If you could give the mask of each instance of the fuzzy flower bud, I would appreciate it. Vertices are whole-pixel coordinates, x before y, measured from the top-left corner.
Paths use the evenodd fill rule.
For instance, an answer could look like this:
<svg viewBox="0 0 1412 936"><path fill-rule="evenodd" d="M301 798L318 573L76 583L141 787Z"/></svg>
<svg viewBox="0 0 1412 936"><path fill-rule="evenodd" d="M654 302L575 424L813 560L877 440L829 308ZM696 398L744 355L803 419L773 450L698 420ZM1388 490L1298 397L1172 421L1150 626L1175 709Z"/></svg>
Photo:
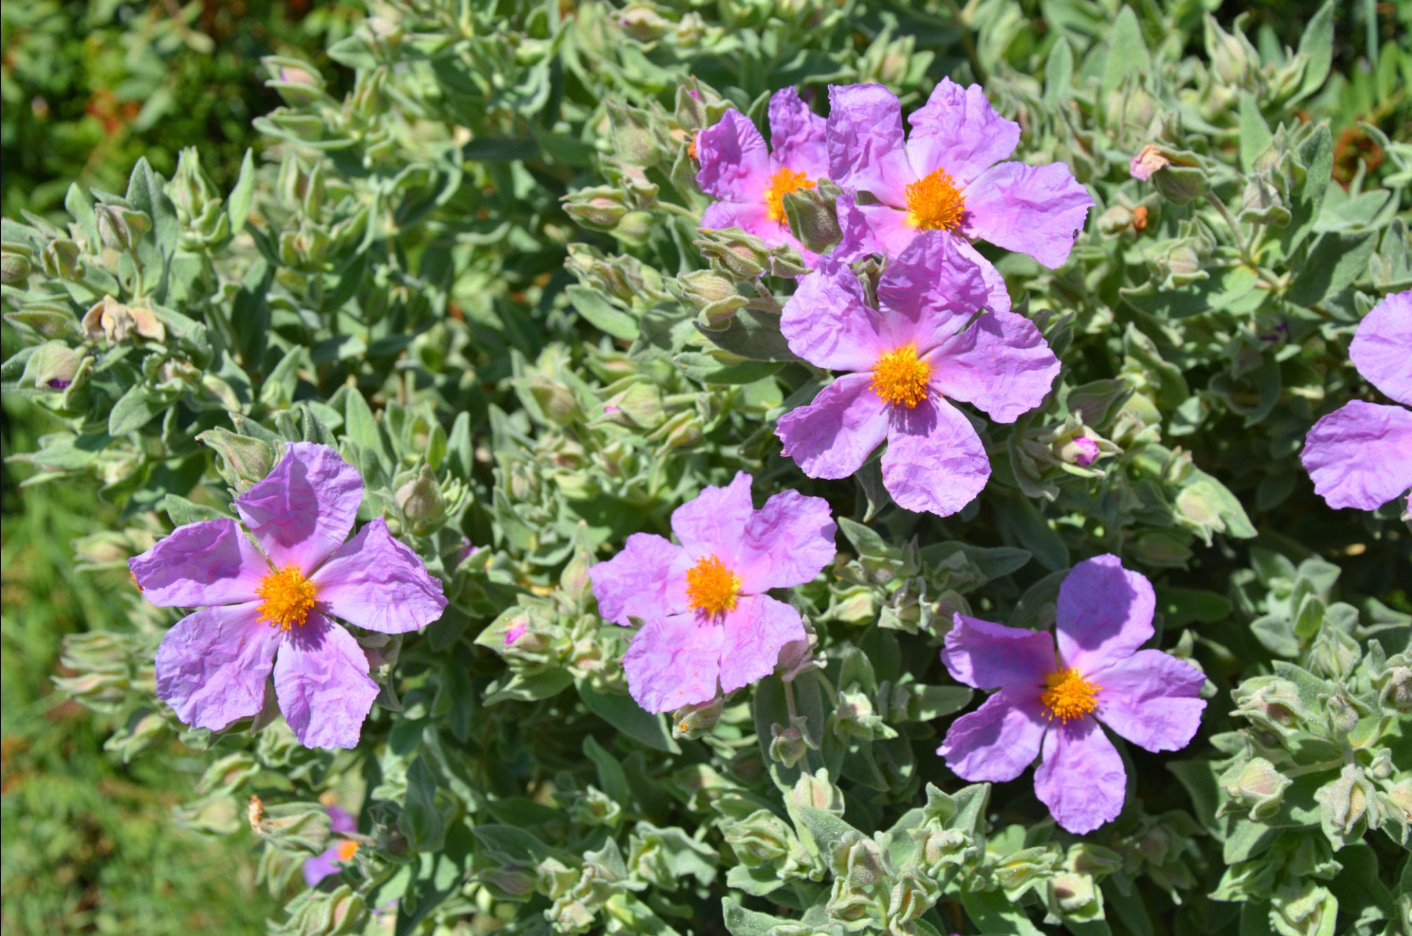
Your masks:
<svg viewBox="0 0 1412 936"><path fill-rule="evenodd" d="M734 281L713 270L699 270L683 274L669 283L669 287L685 302L695 308L713 326L731 317L738 310L747 304L748 299L737 291Z"/></svg>
<svg viewBox="0 0 1412 936"><path fill-rule="evenodd" d="M1375 789L1365 776L1361 767L1356 764L1345 764L1338 779L1320 788L1314 795L1315 800L1320 803L1321 824L1327 836L1335 843L1360 838L1361 830L1357 828L1367 814Z"/></svg>
<svg viewBox="0 0 1412 936"><path fill-rule="evenodd" d="M48 277L74 281L81 276L81 265L79 259L81 252L77 244L67 239L58 239L48 243L40 254L44 272Z"/></svg>
<svg viewBox="0 0 1412 936"><path fill-rule="evenodd" d="M32 266L28 249L7 244L0 252L0 281L5 285L19 285L26 281L32 270Z"/></svg>
<svg viewBox="0 0 1412 936"><path fill-rule="evenodd" d="M1277 770L1272 763L1262 757L1256 757L1237 768L1233 768L1222 777L1222 784L1227 794L1242 805L1249 807L1249 818L1253 821L1260 821L1273 815L1279 810L1284 792L1293 782Z"/></svg>
<svg viewBox="0 0 1412 936"><path fill-rule="evenodd" d="M793 191L783 197L782 204L792 233L807 249L816 253L824 253L840 241L842 235L835 202L840 190L830 185L821 185L815 187Z"/></svg>
<svg viewBox="0 0 1412 936"><path fill-rule="evenodd" d="M406 517L414 535L425 535L440 526L445 517L446 505L434 472L429 466L423 465L417 474L403 482L395 491L396 502Z"/></svg>
<svg viewBox="0 0 1412 936"><path fill-rule="evenodd" d="M695 242L713 268L738 281L757 278L771 267L770 253L763 240L756 236L733 230L718 231L703 230L702 237Z"/></svg>
<svg viewBox="0 0 1412 936"><path fill-rule="evenodd" d="M609 185L582 189L563 197L565 211L581 225L594 230L612 231L628 212L621 189Z"/></svg>

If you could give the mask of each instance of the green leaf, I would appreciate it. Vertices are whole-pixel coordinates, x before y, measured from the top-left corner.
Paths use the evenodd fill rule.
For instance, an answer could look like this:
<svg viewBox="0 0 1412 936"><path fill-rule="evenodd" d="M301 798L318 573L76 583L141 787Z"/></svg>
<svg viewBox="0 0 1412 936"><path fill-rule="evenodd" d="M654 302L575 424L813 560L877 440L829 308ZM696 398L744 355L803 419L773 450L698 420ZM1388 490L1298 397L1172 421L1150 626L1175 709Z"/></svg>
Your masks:
<svg viewBox="0 0 1412 936"><path fill-rule="evenodd" d="M1378 235L1375 230L1354 234L1332 233L1321 235L1313 246L1286 294L1286 300L1309 309L1318 306L1330 297L1347 288L1366 273L1369 261L1377 244Z"/></svg>
<svg viewBox="0 0 1412 936"><path fill-rule="evenodd" d="M1044 932L1033 924L1023 910L1010 902L1001 890L985 891L965 889L960 896L967 915L981 932L995 936L1047 936Z"/></svg>
<svg viewBox="0 0 1412 936"><path fill-rule="evenodd" d="M1072 96L1073 51L1067 39L1061 35L1050 50L1045 68L1044 101L1047 107L1057 109Z"/></svg>
<svg viewBox="0 0 1412 936"><path fill-rule="evenodd" d="M780 315L742 308L731 318L727 327L723 329L706 328L698 322L694 323L698 331L715 345L740 357L755 361L776 362L787 362L800 360L790 350L780 328Z"/></svg>
<svg viewBox="0 0 1412 936"><path fill-rule="evenodd" d="M253 152L247 149L243 159L238 179L227 201L226 208L230 223L230 232L232 236L241 233L248 218L254 194L255 172L253 162Z"/></svg>
<svg viewBox="0 0 1412 936"><path fill-rule="evenodd" d="M435 805L436 781L424 757L418 756L408 768L406 777L407 789L399 825L406 838L408 846L414 851L429 852L440 851L445 841L445 822Z"/></svg>
<svg viewBox="0 0 1412 936"><path fill-rule="evenodd" d="M613 727L653 749L675 754L681 753L681 749L668 730L664 715L647 712L628 696L601 693L589 686L586 681L579 681L578 686L579 694L590 711L597 715Z"/></svg>
<svg viewBox="0 0 1412 936"><path fill-rule="evenodd" d="M1305 180L1298 192L1291 194L1288 205L1291 215L1289 223L1280 230L1278 243L1284 258L1291 258L1295 250L1312 230L1319 216L1323 200L1331 175L1333 164L1333 146L1331 134L1327 124L1319 124L1312 135L1299 146L1299 158L1305 169Z"/></svg>
<svg viewBox="0 0 1412 936"><path fill-rule="evenodd" d="M1256 159L1271 143L1273 136L1264 118L1254 97L1248 92L1242 92L1240 96L1239 111L1239 148L1241 167L1248 173L1252 170Z"/></svg>
<svg viewBox="0 0 1412 936"><path fill-rule="evenodd" d="M1335 3L1328 0L1308 22L1303 28L1297 52L1308 57L1300 90L1291 98L1290 104L1317 92L1323 85L1330 71L1333 53Z"/></svg>
<svg viewBox="0 0 1412 936"><path fill-rule="evenodd" d="M1143 74L1151 69L1151 59L1147 48L1142 38L1137 16L1131 7L1124 5L1115 20L1107 41L1108 53L1106 57L1102 85L1104 97L1116 90L1124 78L1131 73Z"/></svg>
<svg viewBox="0 0 1412 936"><path fill-rule="evenodd" d="M635 340L638 336L640 331L637 319L616 307L605 298L584 286L576 284L567 287L566 294L577 312L593 326L613 337L625 340Z"/></svg>
<svg viewBox="0 0 1412 936"><path fill-rule="evenodd" d="M145 386L138 384L129 388L113 407L108 420L108 435L117 437L140 429L168 408L171 404L154 400L149 394Z"/></svg>

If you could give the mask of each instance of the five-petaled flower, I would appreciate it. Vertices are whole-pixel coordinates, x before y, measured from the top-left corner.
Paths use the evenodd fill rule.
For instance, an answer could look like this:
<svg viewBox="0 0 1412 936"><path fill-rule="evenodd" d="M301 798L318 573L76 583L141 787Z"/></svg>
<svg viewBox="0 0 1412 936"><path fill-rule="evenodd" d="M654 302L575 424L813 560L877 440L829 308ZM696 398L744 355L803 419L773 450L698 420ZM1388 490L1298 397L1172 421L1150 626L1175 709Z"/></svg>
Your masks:
<svg viewBox="0 0 1412 936"><path fill-rule="evenodd" d="M835 264L806 276L783 310L781 327L792 351L815 366L850 372L823 389L811 403L781 416L776 432L785 450L811 478L843 478L855 473L885 438L889 444L881 464L884 484L896 503L910 510L950 515L974 499L989 479L990 466L983 444L967 418L948 399L972 403L1000 422L1011 422L1042 402L1061 366L1034 324L1013 312L976 313L986 301L987 287L980 271L943 232L932 232L914 240L885 270L877 287L878 309L868 305L859 281L847 267Z"/></svg>
<svg viewBox="0 0 1412 936"><path fill-rule="evenodd" d="M1331 507L1373 510L1412 488L1412 412L1403 407L1354 400L1319 419L1308 434L1301 459L1314 482L1316 491ZM1390 295L1372 309L1358 326L1348 354L1358 372L1388 397L1406 406L1412 406L1412 290Z"/></svg>
<svg viewBox="0 0 1412 936"><path fill-rule="evenodd" d="M850 219L861 218L868 229L856 238L861 243L871 234L871 250L897 256L922 232L939 231L954 240L959 251L980 267L988 287L987 309L1006 312L1012 307L1003 278L970 244L978 239L1029 255L1050 269L1063 265L1094 201L1063 162L1034 168L1019 162L999 162L1012 154L1022 133L1018 124L997 115L978 84L964 88L944 78L933 90L926 105L909 116L911 135L904 141L901 106L896 96L881 85L830 86L830 115L826 121L830 179L844 188L870 194L875 201L838 214L847 229ZM845 229L846 242L856 237Z"/></svg>
<svg viewBox="0 0 1412 936"><path fill-rule="evenodd" d="M1078 835L1089 832L1119 816L1125 798L1126 774L1121 756L1099 725L1100 721L1127 740L1151 752L1172 751L1185 747L1197 732L1205 702L1197 696L1206 679L1196 667L1162 651L1137 649L1153 636L1154 590L1145 576L1124 569L1116 556L1102 555L1075 565L1060 587L1055 634L1004 626L956 613L954 629L946 636L942 659L954 679L978 689L999 689L977 710L954 721L938 751L954 773L966 780L1003 782L1017 778L1039 754L1043 759L1035 775L1036 794L1063 828Z"/></svg>
<svg viewBox="0 0 1412 936"><path fill-rule="evenodd" d="M794 608L765 594L769 589L794 587L811 581L835 556L835 526L826 500L787 491L772 496L759 511L752 508L750 475L740 471L728 487L706 487L698 497L675 510L670 523L680 545L654 534L634 533L618 555L589 569L602 617L624 626L637 617L645 623L633 638L623 661L632 697L646 710L659 713L714 699L719 689L730 693L771 673L785 644L807 639L800 615Z"/></svg>
<svg viewBox="0 0 1412 936"><path fill-rule="evenodd" d="M299 742L309 747L346 748L355 746L378 689L369 675L370 661L350 632L332 621L334 617L368 630L397 634L417 630L438 619L446 605L440 581L429 574L414 552L393 537L380 517L349 538L364 491L359 473L328 446L297 441L268 476L234 501L253 543L232 518L186 524L128 565L144 597L160 607L204 608L183 618L165 635L156 657L157 692L185 724L217 731L261 711L270 672L279 706Z"/></svg>

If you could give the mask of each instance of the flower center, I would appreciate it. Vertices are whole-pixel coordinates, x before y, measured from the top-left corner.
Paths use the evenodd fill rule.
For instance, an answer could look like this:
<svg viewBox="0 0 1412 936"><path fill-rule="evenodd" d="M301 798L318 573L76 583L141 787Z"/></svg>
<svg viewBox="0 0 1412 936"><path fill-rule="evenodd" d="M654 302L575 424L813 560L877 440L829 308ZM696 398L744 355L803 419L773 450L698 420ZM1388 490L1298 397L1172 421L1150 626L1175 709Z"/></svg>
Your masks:
<svg viewBox="0 0 1412 936"><path fill-rule="evenodd" d="M360 847L358 842L351 840L342 840L336 844L336 853L338 861L345 864L350 863Z"/></svg>
<svg viewBox="0 0 1412 936"><path fill-rule="evenodd" d="M290 566L272 571L263 578L256 589L256 595L263 599L260 609L260 619L270 624L288 630L295 624L303 626L315 604L315 585L305 578L297 567Z"/></svg>
<svg viewBox="0 0 1412 936"><path fill-rule="evenodd" d="M783 224L787 222L787 216L783 206L783 199L785 195L804 189L814 189L816 184L808 179L805 173L793 171L786 167L782 167L771 176L764 198L768 215L773 221Z"/></svg>
<svg viewBox="0 0 1412 936"><path fill-rule="evenodd" d="M908 213L907 222L910 226L927 230L936 229L950 230L959 226L965 207L965 198L950 175L943 169L938 168L923 178L908 185L906 189L906 198Z"/></svg>
<svg viewBox="0 0 1412 936"><path fill-rule="evenodd" d="M1071 720L1094 712L1097 707L1096 697L1101 687L1087 680L1074 667L1049 674L1046 680L1046 690L1041 696L1041 702L1048 709L1047 718L1052 721L1057 718L1066 723Z"/></svg>
<svg viewBox="0 0 1412 936"><path fill-rule="evenodd" d="M687 594L691 609L704 611L712 615L735 609L741 580L715 555L699 559L687 573Z"/></svg>
<svg viewBox="0 0 1412 936"><path fill-rule="evenodd" d="M909 409L914 408L927 397L931 366L929 362L918 359L914 345L908 345L881 355L874 365L870 385L881 399L892 405L904 405Z"/></svg>

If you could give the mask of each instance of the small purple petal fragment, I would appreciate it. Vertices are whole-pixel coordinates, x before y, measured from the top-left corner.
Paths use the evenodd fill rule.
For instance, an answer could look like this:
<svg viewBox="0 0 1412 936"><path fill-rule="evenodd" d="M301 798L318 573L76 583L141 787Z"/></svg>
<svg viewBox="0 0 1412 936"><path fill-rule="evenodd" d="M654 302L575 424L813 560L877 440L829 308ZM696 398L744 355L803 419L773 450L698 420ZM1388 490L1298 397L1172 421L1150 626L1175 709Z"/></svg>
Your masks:
<svg viewBox="0 0 1412 936"><path fill-rule="evenodd" d="M770 166L765 141L753 123L737 110L727 110L718 123L701 131L696 138L698 158L700 163L697 180L703 191L717 198L736 203L759 203L768 183Z"/></svg>
<svg viewBox="0 0 1412 936"><path fill-rule="evenodd" d="M1061 584L1056 614L1056 633L1059 658L1065 668L1075 668L1084 674L1091 674L1125 660L1154 635L1152 621L1155 610L1155 594L1150 581L1139 573L1126 570L1117 555L1105 554L1077 563Z"/></svg>
<svg viewBox="0 0 1412 936"><path fill-rule="evenodd" d="M208 608L184 617L165 634L157 652L155 664L158 697L172 707L181 721L191 727L221 730L240 719L255 716L263 707L265 688L284 631L259 622L259 602L243 604Z"/></svg>
<svg viewBox="0 0 1412 936"><path fill-rule="evenodd" d="M1081 436L1073 439L1072 444L1074 448L1074 463L1080 467L1089 467L1097 460L1100 450L1096 441L1087 437Z"/></svg>
<svg viewBox="0 0 1412 936"><path fill-rule="evenodd" d="M1197 696L1205 682L1205 675L1191 664L1158 650L1143 650L1120 662L1089 675L1090 680L1099 685L1097 717L1125 739L1147 750L1155 752L1180 750L1190 743L1200 725L1201 715L1207 703Z"/></svg>
<svg viewBox="0 0 1412 936"><path fill-rule="evenodd" d="M636 633L624 657L623 664L631 695L646 712L662 712L712 700L716 696L724 629L718 622L696 614L683 614L652 621Z"/></svg>
<svg viewBox="0 0 1412 936"><path fill-rule="evenodd" d="M1014 685L1041 686L1055 667L1054 643L1051 634L1002 625L956 613L952 630L947 634L940 658L953 678L968 686L985 689Z"/></svg>
<svg viewBox="0 0 1412 936"><path fill-rule="evenodd" d="M219 519L183 525L148 551L130 560L129 567L146 600L159 607L198 607L233 604L257 600L256 589L264 575L270 573L269 565L233 519Z"/></svg>
<svg viewBox="0 0 1412 936"><path fill-rule="evenodd" d="M344 461L334 449L314 443L293 442L273 471L234 502L247 527L272 561L280 567L296 566L307 576L346 539L352 529L363 494L363 483L356 469Z"/></svg>
<svg viewBox="0 0 1412 936"><path fill-rule="evenodd" d="M1373 308L1358 326L1349 351L1349 357L1361 375L1390 398L1412 407L1412 290L1389 296Z"/></svg>
<svg viewBox="0 0 1412 936"><path fill-rule="evenodd" d="M509 646L519 639L527 630L528 624L522 621L512 625L506 630L503 641L505 646Z"/></svg>
<svg viewBox="0 0 1412 936"><path fill-rule="evenodd" d="M774 670L783 647L791 642L804 640L806 636L798 610L769 596L755 595L740 598L735 609L723 615L719 678L722 690L730 692L763 678Z"/></svg>
<svg viewBox="0 0 1412 936"><path fill-rule="evenodd" d="M391 634L415 631L437 620L447 605L441 581L430 574L421 560L409 547L392 537L383 518L379 517L366 525L310 577L320 605L326 612L365 629Z"/></svg>
<svg viewBox="0 0 1412 936"><path fill-rule="evenodd" d="M1308 433L1301 458L1314 483L1315 490L1332 508L1376 509L1412 487L1412 412L1401 407L1376 404L1355 400L1321 418Z"/></svg>
<svg viewBox="0 0 1412 936"><path fill-rule="evenodd" d="M968 781L1006 782L1017 778L1039 755L1044 736L1049 727L1038 699L1039 691L1036 687L1008 686L990 696L980 708L959 718L950 727L938 752L957 776Z"/></svg>
<svg viewBox="0 0 1412 936"><path fill-rule="evenodd" d="M274 667L274 684L281 711L300 744L310 748L343 749L356 747L364 723L379 692L378 687L368 675L369 662L361 647L348 631L334 624L317 612L312 612L305 624L287 630Z"/></svg>
<svg viewBox="0 0 1412 936"><path fill-rule="evenodd" d="M1121 812L1126 792L1126 772L1120 755L1094 719L1086 717L1065 723L1054 723L1044 740L1042 750L1043 762L1035 773L1035 792L1061 827L1076 835L1086 834L1117 818Z"/></svg>

